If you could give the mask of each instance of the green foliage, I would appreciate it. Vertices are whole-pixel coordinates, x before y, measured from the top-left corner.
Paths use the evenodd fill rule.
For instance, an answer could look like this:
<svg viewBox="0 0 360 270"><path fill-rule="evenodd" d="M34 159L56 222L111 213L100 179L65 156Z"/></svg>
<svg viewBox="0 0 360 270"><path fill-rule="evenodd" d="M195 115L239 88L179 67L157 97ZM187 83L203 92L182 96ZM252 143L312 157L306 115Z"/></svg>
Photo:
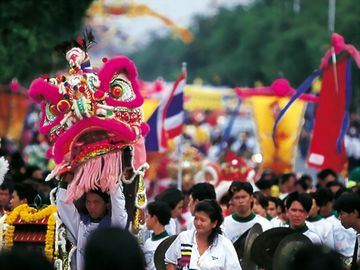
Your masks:
<svg viewBox="0 0 360 270"><path fill-rule="evenodd" d="M293 6L294 0L256 0L247 6L238 5L234 10L220 9L215 17L197 17L191 29L195 40L189 44L182 43L177 39L164 38L156 39L141 51L136 52L132 56L138 67L140 75L143 79L152 80L158 76L162 76L168 80L174 80L179 73L181 62L186 61L188 65L189 82L198 77L202 78L206 83L233 86L252 86L256 80L268 85L276 78L282 76L288 79L293 86L297 86L314 70L319 67L320 61L330 44L330 34L328 30L328 1L300 0L301 6L300 12L295 12ZM336 1L336 24L335 31L344 36L346 42L360 48L360 36L357 29L360 24L360 6L357 0L349 0L345 1ZM358 76L354 73L354 80L359 80Z"/></svg>
<svg viewBox="0 0 360 270"><path fill-rule="evenodd" d="M53 46L63 41L74 37L81 30L83 17L92 0L66 1L34 0L14 0L12 1L1 1L0 10L0 84L7 84L11 79L16 78L25 86L34 78L44 73L48 73L53 70L61 66L64 67L65 62L61 63L57 63L55 56L51 58L53 51Z"/></svg>

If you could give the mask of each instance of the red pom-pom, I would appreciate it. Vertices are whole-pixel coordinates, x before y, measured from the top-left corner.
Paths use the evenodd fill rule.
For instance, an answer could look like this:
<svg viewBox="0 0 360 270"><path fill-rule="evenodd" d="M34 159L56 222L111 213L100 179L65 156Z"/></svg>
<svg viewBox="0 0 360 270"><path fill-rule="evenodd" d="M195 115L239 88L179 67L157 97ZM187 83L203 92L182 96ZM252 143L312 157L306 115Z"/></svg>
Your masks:
<svg viewBox="0 0 360 270"><path fill-rule="evenodd" d="M108 60L108 58L104 57L102 59L103 64L104 62L105 64Z"/></svg>
<svg viewBox="0 0 360 270"><path fill-rule="evenodd" d="M101 91L102 90L97 90L93 95L95 100L103 100L105 97L105 92Z"/></svg>
<svg viewBox="0 0 360 270"><path fill-rule="evenodd" d="M77 38L77 43L81 46L85 45L84 44L84 42L83 37L79 36Z"/></svg>
<svg viewBox="0 0 360 270"><path fill-rule="evenodd" d="M41 78L45 80L49 79L49 75L48 74L44 74L40 76L42 77Z"/></svg>

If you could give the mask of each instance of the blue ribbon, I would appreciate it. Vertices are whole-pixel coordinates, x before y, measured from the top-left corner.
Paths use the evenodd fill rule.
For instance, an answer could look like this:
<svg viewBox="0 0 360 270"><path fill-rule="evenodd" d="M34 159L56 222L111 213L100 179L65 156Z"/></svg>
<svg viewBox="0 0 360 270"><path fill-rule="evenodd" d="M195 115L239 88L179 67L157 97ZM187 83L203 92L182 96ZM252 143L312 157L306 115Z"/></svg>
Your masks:
<svg viewBox="0 0 360 270"><path fill-rule="evenodd" d="M221 144L221 148L223 151L226 145L226 142L229 140L231 133L232 128L235 120L237 116L238 112L240 109L242 103L240 97L236 106L236 107L232 112L230 117L229 122L224 132L223 139Z"/></svg>
<svg viewBox="0 0 360 270"><path fill-rule="evenodd" d="M275 146L277 145L275 139L275 134L278 124L286 112L289 108L295 101L302 94L309 89L315 79L316 78L321 75L323 71L320 69L318 70L317 70L313 73L297 88L296 92L285 106L279 113L276 119L275 120L272 133L272 136Z"/></svg>
<svg viewBox="0 0 360 270"><path fill-rule="evenodd" d="M352 59L349 57L346 64L346 80L345 89L346 93L345 98L345 112L343 117L342 126L338 137L336 142L337 146L337 152L340 153L342 152L342 143L344 139L347 130L349 126L349 112L351 103L352 95L352 73L351 71Z"/></svg>

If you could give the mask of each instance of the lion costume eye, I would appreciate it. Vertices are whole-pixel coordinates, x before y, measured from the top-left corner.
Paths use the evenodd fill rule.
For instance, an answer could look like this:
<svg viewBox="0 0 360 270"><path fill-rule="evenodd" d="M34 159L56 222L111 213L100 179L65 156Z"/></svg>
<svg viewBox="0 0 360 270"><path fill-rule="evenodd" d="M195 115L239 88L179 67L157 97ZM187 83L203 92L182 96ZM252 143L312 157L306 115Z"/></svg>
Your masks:
<svg viewBox="0 0 360 270"><path fill-rule="evenodd" d="M129 82L119 76L118 76L111 82L110 87L110 95L115 99L121 101L129 101L134 99L135 95L133 90Z"/></svg>

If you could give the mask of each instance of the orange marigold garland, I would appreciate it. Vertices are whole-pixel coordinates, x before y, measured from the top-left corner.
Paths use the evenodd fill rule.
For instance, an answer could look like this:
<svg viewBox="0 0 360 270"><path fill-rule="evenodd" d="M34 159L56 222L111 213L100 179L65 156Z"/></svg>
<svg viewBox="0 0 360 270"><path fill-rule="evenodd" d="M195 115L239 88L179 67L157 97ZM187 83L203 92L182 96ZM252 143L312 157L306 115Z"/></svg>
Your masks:
<svg viewBox="0 0 360 270"><path fill-rule="evenodd" d="M38 211L34 208L26 204L22 204L14 209L10 214L6 217L5 222L7 225L4 237L5 248L11 249L13 245L14 235L15 228L14 223L19 216L22 222L29 223L41 220L48 217L47 230L45 238L45 254L51 261L53 258L54 249L55 227L56 221L55 214L57 210L55 206L50 205L45 208Z"/></svg>

